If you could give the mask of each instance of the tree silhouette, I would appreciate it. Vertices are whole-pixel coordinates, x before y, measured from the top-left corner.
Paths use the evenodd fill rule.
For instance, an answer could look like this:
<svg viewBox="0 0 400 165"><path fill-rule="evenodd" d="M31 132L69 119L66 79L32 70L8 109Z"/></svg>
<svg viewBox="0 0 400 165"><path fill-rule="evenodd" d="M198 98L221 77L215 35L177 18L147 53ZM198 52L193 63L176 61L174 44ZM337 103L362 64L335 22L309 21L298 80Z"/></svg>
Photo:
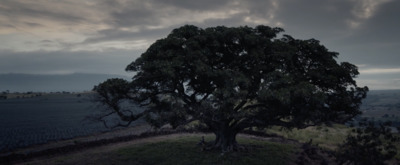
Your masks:
<svg viewBox="0 0 400 165"><path fill-rule="evenodd" d="M250 27L227 27L221 26L202 29L191 25L185 25L172 31L167 37L156 41L137 59L126 67L126 71L131 71L136 73L131 82L121 79L110 79L93 88L98 94L98 100L111 110L99 118L116 113L123 122L116 126L125 126L140 118L144 118L154 126L158 127L168 124L175 128L193 121L197 121L206 125L217 136L212 146L228 152L237 149L236 135L244 129L254 127L264 128L275 125L291 128L295 127L300 128L323 123L336 122L344 122L360 114L359 108L362 99L366 97L367 87L359 88L353 79L359 74L355 65L345 62L337 63L335 59L339 53L329 51L315 39L303 40L295 39L288 35L276 36L284 30L261 25L254 28ZM143 112L134 112L128 107L129 103L135 103L145 108Z"/></svg>

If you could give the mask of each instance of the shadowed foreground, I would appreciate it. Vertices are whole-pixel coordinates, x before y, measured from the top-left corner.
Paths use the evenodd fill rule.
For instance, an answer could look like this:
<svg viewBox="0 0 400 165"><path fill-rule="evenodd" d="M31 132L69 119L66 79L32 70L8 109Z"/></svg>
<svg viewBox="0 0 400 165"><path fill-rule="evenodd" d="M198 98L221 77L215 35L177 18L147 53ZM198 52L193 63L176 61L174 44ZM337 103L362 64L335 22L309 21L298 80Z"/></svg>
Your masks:
<svg viewBox="0 0 400 165"><path fill-rule="evenodd" d="M222 154L218 151L202 151L202 147L196 145L203 135L206 141L211 141L214 137L209 134L191 134L185 133L183 134L175 134L158 136L141 139L102 146L62 155L37 158L20 164L266 164L293 164L297 157L295 153L299 145L295 142L291 141L283 142L273 142L278 140L274 138L263 138L247 135L240 135L238 139L239 143L246 147L245 151Z"/></svg>
<svg viewBox="0 0 400 165"><path fill-rule="evenodd" d="M14 151L10 154L0 154L0 164L267 164L336 164L334 155L336 148L331 148L334 142L330 143L326 143L326 136L339 135L338 132L347 131L342 127L336 126L335 129L330 129L328 133L325 127L310 129L305 132L301 131L295 131L291 133L297 136L287 136L282 134L247 131L243 134L239 134L237 139L240 146L241 150L237 152L231 152L222 154L220 150L207 150L207 145L199 145L200 140L204 137L204 141L209 144L216 137L210 133L195 133L189 130L174 130L166 129L155 131L150 131L148 125L144 125L129 129L127 129L86 137L77 138L69 140L46 144L18 150ZM306 141L298 136L316 137L316 139ZM399 160L396 158L384 163L393 164L398 164ZM315 134L313 134L318 132L324 136L319 137Z"/></svg>

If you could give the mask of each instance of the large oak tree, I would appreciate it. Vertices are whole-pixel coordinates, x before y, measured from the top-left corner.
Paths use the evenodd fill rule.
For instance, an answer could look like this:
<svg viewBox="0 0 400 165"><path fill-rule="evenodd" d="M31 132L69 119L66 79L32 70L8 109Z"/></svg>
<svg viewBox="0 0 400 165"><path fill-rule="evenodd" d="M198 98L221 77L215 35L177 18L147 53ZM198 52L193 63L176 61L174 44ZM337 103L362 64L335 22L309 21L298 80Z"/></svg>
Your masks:
<svg viewBox="0 0 400 165"><path fill-rule="evenodd" d="M168 124L174 127L193 121L198 121L206 125L216 136L213 147L228 151L237 149L236 135L244 129L254 127L263 128L274 125L290 128L302 128L307 126L330 122L344 122L361 113L359 109L362 99L366 97L367 87L358 87L354 79L359 73L356 66L347 62L338 63L336 59L339 53L329 51L315 39L304 40L296 39L288 35L279 35L284 30L261 25L254 28L250 27L227 27L221 26L202 29L191 25L185 25L172 31L167 37L156 41L137 59L125 68L136 73L131 81L120 79L110 79L93 88L98 94L98 100L110 109L109 113L99 118L116 113L123 122L117 126L127 125L140 118L144 118L153 125L158 127ZM129 108L128 103L133 103L144 107L143 111L136 112Z"/></svg>

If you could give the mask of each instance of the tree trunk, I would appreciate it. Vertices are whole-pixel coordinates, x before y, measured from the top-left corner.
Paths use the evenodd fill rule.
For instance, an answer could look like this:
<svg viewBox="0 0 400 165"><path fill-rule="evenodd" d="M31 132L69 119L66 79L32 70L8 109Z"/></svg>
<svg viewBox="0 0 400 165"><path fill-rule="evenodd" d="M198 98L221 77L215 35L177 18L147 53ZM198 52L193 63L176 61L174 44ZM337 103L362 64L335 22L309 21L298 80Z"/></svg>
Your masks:
<svg viewBox="0 0 400 165"><path fill-rule="evenodd" d="M229 128L224 128L216 131L214 131L215 136L216 134L216 138L213 145L213 148L221 149L223 153L224 152L237 151L238 149L238 145L236 141L236 138L237 132Z"/></svg>

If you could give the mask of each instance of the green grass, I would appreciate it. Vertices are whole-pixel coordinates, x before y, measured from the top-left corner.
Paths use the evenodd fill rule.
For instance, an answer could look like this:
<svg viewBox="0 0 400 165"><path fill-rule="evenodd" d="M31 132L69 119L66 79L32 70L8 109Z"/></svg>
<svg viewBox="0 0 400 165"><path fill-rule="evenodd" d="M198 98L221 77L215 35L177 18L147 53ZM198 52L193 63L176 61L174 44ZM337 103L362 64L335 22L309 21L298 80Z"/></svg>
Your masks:
<svg viewBox="0 0 400 165"><path fill-rule="evenodd" d="M114 160L119 160L114 164L173 164L177 165L182 164L247 164L287 164L292 161L290 157L293 155L295 148L293 145L258 140L239 137L238 139L238 143L249 147L249 151L235 152L223 154L219 151L201 151L200 147L196 145L200 138L200 136L190 136L188 137L184 137L158 142L137 145L118 150L113 154ZM205 137L207 141L211 141L214 137L210 135Z"/></svg>
<svg viewBox="0 0 400 165"><path fill-rule="evenodd" d="M312 138L312 144L317 145L325 149L335 151L338 145L343 143L349 134L352 134L352 129L344 125L336 124L331 127L325 126L317 126L311 127L304 129L299 129L285 130L278 127L273 127L266 130L267 133L271 133L279 135L284 137L288 139L293 139L303 143L309 142ZM395 144L398 151L395 157L396 159L400 159L400 142L396 142ZM400 136L398 132L395 136Z"/></svg>
<svg viewBox="0 0 400 165"><path fill-rule="evenodd" d="M279 135L289 139L293 139L303 143L309 142L311 138L312 140L312 144L317 145L323 148L332 150L336 149L336 146L344 141L349 133L351 132L351 129L344 125L339 125L337 124L331 127L325 126L319 126L309 127L305 129L301 129L283 130L279 127L273 127L266 130L267 133L271 133Z"/></svg>

